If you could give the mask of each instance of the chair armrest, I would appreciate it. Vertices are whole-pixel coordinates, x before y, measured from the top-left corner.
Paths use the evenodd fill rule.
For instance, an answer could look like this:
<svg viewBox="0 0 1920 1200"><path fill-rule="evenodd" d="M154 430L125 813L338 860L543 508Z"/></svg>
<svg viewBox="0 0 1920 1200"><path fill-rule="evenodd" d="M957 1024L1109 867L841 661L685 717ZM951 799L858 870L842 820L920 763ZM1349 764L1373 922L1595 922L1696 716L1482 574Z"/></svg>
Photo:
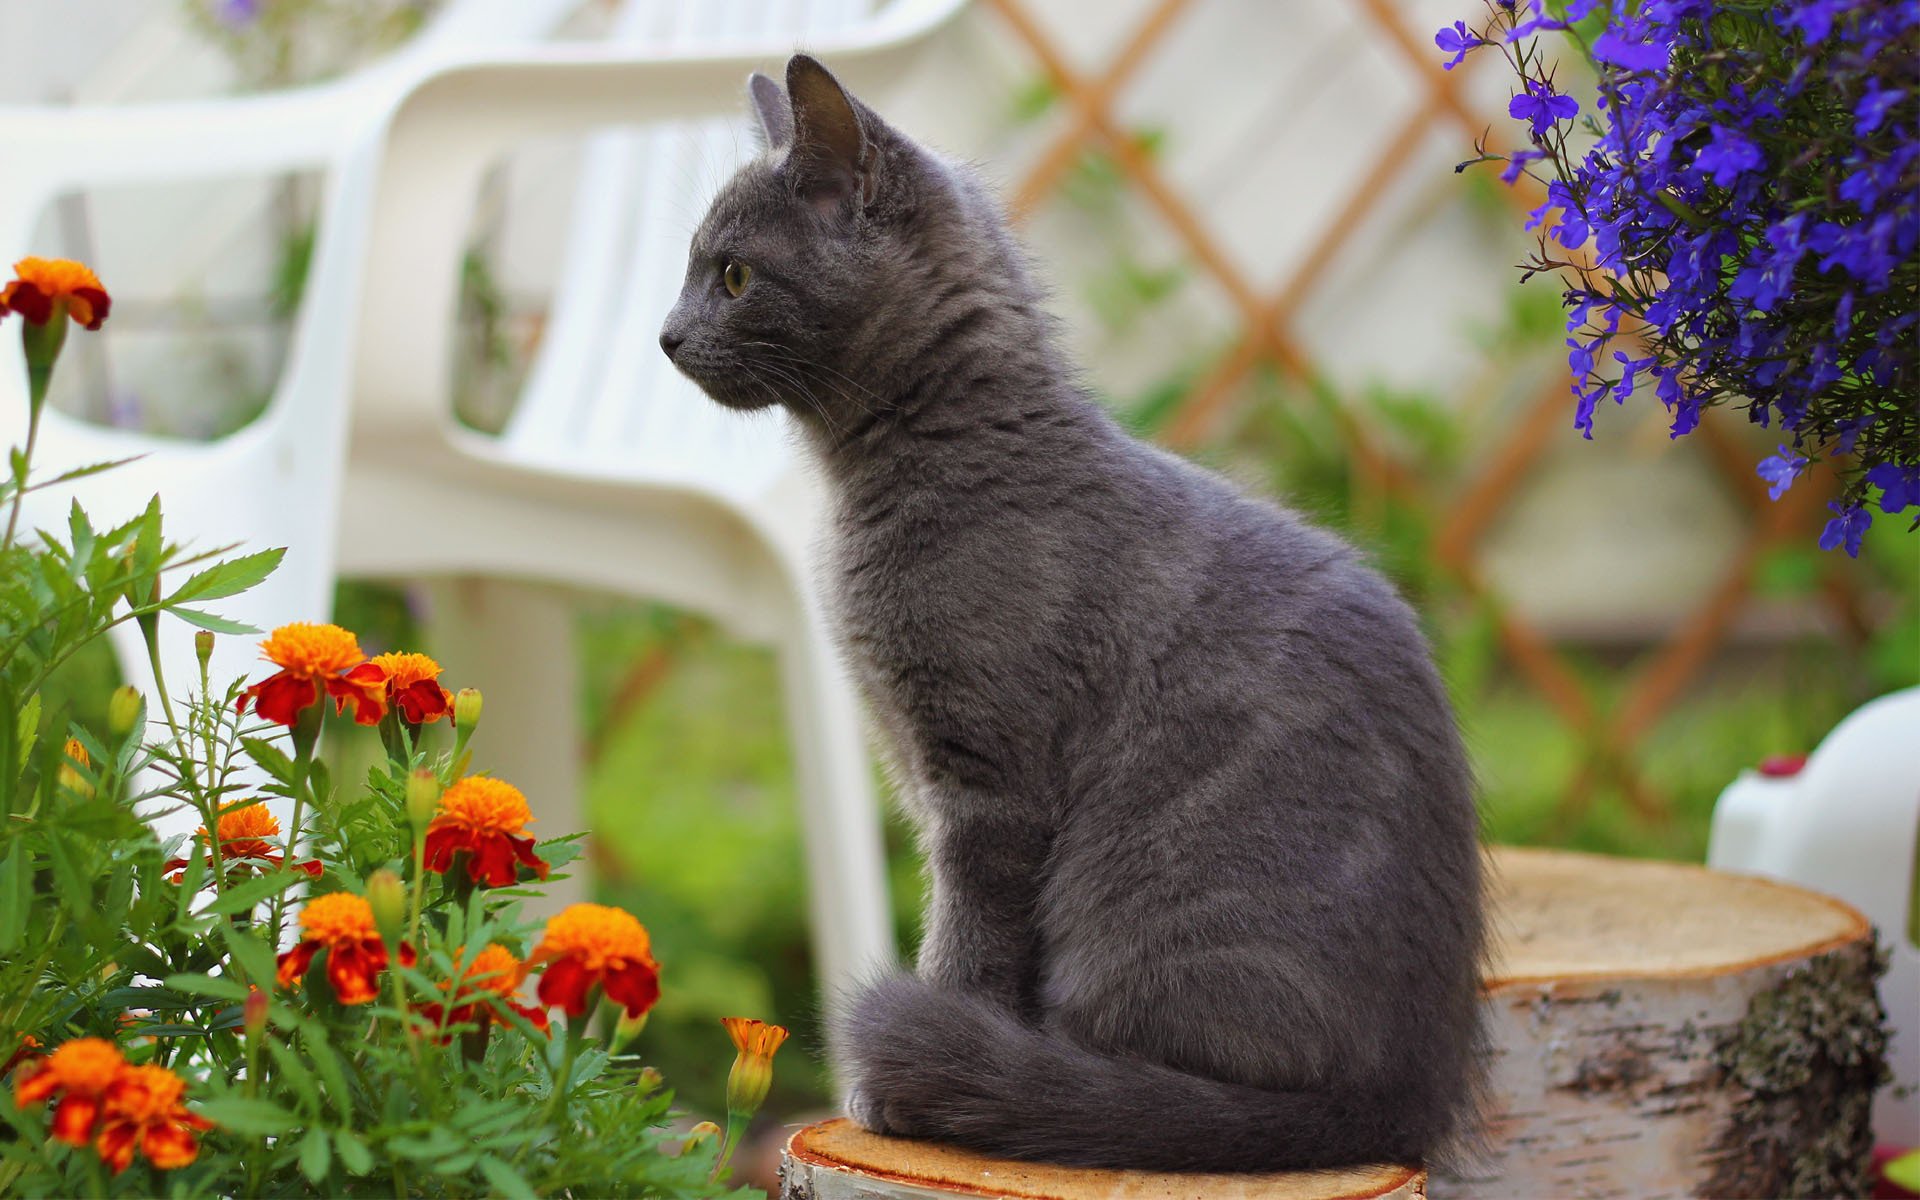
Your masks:
<svg viewBox="0 0 1920 1200"><path fill-rule="evenodd" d="M744 112L744 80L752 69L777 70L793 46L760 43L697 56L634 53L611 47L551 47L517 57L468 62L438 70L412 87L391 120L380 165L354 362L354 427L384 439L440 435L451 419L447 402L460 261L482 173L511 147L533 138L611 125L709 117ZM871 21L843 33L812 39L808 45L857 90L881 89L911 61L928 36L964 7L967 0L897 0Z"/></svg>

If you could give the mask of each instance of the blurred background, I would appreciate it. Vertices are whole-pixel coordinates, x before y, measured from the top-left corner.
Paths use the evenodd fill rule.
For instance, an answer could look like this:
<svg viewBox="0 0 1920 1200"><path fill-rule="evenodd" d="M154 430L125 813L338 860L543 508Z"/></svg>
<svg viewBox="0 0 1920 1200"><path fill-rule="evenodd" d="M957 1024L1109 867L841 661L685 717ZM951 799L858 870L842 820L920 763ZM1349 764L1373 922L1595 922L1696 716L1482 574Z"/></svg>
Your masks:
<svg viewBox="0 0 1920 1200"><path fill-rule="evenodd" d="M1716 794L1767 756L1802 754L1854 706L1920 675L1920 541L1878 521L1858 561L1817 551L1811 510L1775 514L1751 465L1772 443L1729 410L1678 442L1651 398L1603 410L1593 442L1575 434L1555 282L1517 283L1527 206L1486 168L1455 173L1483 129L1504 130L1507 81L1485 61L1444 77L1431 30L1478 11L1472 0L975 0L879 106L910 134L972 160L999 184L1045 276L1085 379L1127 424L1345 531L1397 580L1425 617L1475 757L1491 839L1698 860ZM580 757L598 893L638 914L653 932L667 988L642 1044L696 1112L713 1112L731 1053L714 1018L740 1012L795 1026L767 1119L774 1125L827 1103L812 983L790 753L772 657L694 614L580 591L574 602L584 721L577 744L551 750ZM285 364L313 240L318 181L297 176L74 194L45 212L32 250L92 261L117 298L106 334L72 346L55 403L87 420L190 438L222 437L261 413ZM436 5L376 0L0 0L0 103L113 104L283 88L339 74L393 51ZM488 176L464 261L454 404L461 423L486 433L506 424L546 327L578 180L579 139L520 146ZM346 582L335 615L373 651L419 645L421 597L404 586ZM910 836L890 817L890 866L901 942L913 946L922 885ZM717 155L672 182L684 235L732 161ZM101 707L115 666L106 655L69 671L77 715ZM621 4L583 0L559 36L602 38Z"/></svg>

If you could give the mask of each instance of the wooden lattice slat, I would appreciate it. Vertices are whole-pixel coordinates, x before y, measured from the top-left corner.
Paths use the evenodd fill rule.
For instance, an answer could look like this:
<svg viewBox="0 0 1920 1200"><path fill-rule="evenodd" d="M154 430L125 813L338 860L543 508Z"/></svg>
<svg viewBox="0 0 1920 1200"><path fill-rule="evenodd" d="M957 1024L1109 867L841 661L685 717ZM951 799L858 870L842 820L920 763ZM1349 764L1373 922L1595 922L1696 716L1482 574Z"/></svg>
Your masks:
<svg viewBox="0 0 1920 1200"><path fill-rule="evenodd" d="M1655 820L1666 813L1666 802L1649 785L1635 756L1643 740L1705 669L1752 597L1755 574L1767 550L1810 534L1823 493L1804 484L1778 505L1768 500L1745 455L1710 424L1689 438L1716 468L1715 474L1749 514L1751 529L1707 595L1638 663L1614 705L1602 707L1563 651L1489 585L1480 561L1481 541L1570 422L1569 379L1563 368L1525 402L1471 479L1449 497L1445 481L1425 480L1381 450L1352 411L1338 410L1338 428L1364 486L1441 510L1434 550L1439 566L1468 596L1491 612L1500 647L1523 681L1548 703L1581 742L1584 758L1561 805L1563 823L1582 810L1596 783L1611 779L1640 815ZM1394 182L1416 166L1418 146L1437 129L1449 125L1467 142L1480 138L1499 153L1498 121L1479 111L1465 94L1459 72L1444 72L1427 40L1416 36L1391 0L1360 0L1355 10L1423 88L1423 102L1399 125L1293 270L1263 294L1220 249L1221 242L1115 117L1115 101L1194 0L1158 0L1103 71L1083 73L1072 67L1021 0L985 0L1028 49L1072 113L1063 131L1048 145L1015 192L1012 211L1023 221L1057 191L1077 157L1096 146L1108 151L1122 174L1232 304L1239 325L1225 352L1191 385L1161 434L1174 447L1192 449L1219 432L1248 374L1265 364L1300 382L1322 379L1293 326L1342 249L1363 228ZM1823 595L1845 629L1863 637L1867 624L1850 576L1831 566L1822 579ZM1518 213L1541 203L1540 186L1524 179L1503 193Z"/></svg>

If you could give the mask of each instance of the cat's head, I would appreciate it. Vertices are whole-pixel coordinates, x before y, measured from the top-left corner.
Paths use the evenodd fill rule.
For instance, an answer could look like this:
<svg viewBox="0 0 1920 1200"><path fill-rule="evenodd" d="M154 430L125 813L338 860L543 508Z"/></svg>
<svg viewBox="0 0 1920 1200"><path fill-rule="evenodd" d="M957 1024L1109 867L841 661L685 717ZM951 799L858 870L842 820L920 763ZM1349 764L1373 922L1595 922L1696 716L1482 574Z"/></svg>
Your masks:
<svg viewBox="0 0 1920 1200"><path fill-rule="evenodd" d="M798 54L788 62L785 87L757 73L748 86L764 149L723 187L692 239L684 286L660 333L661 345L677 367L719 403L744 410L780 404L832 431L893 402L902 378L964 314L982 312L987 298L1030 299L1017 252L992 199L969 171L911 142L847 92L823 64Z"/></svg>

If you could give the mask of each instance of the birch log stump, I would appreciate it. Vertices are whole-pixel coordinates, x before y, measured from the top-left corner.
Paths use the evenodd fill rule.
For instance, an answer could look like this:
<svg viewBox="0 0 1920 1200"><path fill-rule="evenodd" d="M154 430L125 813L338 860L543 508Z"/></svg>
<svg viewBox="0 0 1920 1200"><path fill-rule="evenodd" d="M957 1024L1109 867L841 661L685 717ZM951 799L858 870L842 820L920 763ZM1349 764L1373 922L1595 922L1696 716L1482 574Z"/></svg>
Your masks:
<svg viewBox="0 0 1920 1200"><path fill-rule="evenodd" d="M1885 1025L1874 984L1884 967L1867 920L1839 900L1778 883L1686 865L1537 850L1503 849L1492 855L1496 953L1487 984L1488 1021L1493 1049L1486 1158L1462 1176L1435 1175L1435 1197L1505 1198L1816 1197L1866 1195L1872 1094L1884 1077Z"/></svg>
<svg viewBox="0 0 1920 1200"><path fill-rule="evenodd" d="M1322 1200L1357 1197L1446 1197L1595 1200L1677 1197L1865 1196L1872 1094L1884 1075L1885 1028L1874 984L1883 965L1864 917L1839 901L1781 884L1694 867L1552 851L1501 849L1492 854L1495 953L1486 988L1492 1060L1485 1150L1464 1174L1448 1175L1395 1166L1264 1176L1198 1176L1070 1169L994 1160L950 1147L870 1135L841 1120L801 1129L789 1143L782 1171L784 1200L904 1200L934 1196L1008 1196L1042 1200Z"/></svg>

